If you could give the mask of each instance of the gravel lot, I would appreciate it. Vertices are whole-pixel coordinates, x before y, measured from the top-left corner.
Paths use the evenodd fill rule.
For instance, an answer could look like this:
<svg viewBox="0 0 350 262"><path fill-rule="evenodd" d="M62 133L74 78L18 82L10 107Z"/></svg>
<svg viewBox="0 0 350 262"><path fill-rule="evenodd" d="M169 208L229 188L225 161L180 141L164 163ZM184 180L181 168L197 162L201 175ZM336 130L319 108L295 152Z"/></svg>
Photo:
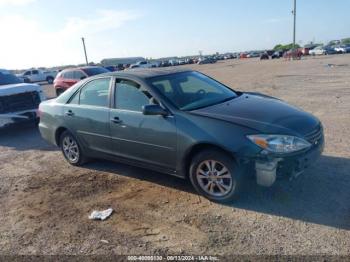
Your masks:
<svg viewBox="0 0 350 262"><path fill-rule="evenodd" d="M93 162L82 168L69 166L59 151L42 140L37 129L31 126L17 126L0 130L0 254L198 254L215 255L252 254L331 254L350 255L350 59L350 55L312 57L299 61L286 61L282 60L260 61L254 59L225 61L212 65L190 66L216 78L238 90L262 92L282 99L316 115L323 122L326 139L326 148L320 160L302 176L293 182L282 181L267 189L252 185L239 200L229 205L223 205L212 203L197 195L186 181L158 173L111 162ZM88 216L93 209L115 208L115 212L107 221L99 222L89 220ZM43 86L49 97L54 95L52 86Z"/></svg>

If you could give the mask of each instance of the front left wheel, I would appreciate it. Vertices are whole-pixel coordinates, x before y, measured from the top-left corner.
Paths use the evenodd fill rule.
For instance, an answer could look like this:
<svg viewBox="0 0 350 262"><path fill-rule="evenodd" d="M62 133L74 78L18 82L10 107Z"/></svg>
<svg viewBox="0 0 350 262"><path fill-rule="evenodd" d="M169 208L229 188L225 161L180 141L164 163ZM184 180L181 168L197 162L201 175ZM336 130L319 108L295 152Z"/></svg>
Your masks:
<svg viewBox="0 0 350 262"><path fill-rule="evenodd" d="M197 191L198 192L207 198L213 201L223 203L230 202L236 198L241 188L243 170L237 165L232 157L220 151L214 150L206 150L196 155L193 159L190 168L190 179L192 184Z"/></svg>
<svg viewBox="0 0 350 262"><path fill-rule="evenodd" d="M60 146L63 154L67 161L72 165L76 166L80 166L87 162L87 159L82 151L78 141L77 140L69 131L65 131L61 134L60 139Z"/></svg>

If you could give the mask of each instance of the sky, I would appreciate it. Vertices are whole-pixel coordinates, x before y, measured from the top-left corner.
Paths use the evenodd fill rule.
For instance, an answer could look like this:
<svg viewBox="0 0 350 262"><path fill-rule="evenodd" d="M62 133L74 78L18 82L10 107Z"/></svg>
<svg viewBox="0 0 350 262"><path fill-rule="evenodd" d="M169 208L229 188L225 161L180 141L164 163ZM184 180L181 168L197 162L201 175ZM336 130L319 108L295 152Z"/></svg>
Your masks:
<svg viewBox="0 0 350 262"><path fill-rule="evenodd" d="M0 68L20 69L43 66L47 67L71 64L81 64L85 61L81 38L85 38L89 62L99 62L104 58L141 56L151 58L175 56L197 55L200 49L205 54L220 52L233 52L251 50L269 49L280 43L286 44L292 42L293 17L292 16L293 0L0 0ZM302 45L311 42L327 42L331 40L350 37L349 0L297 0L297 43Z"/></svg>

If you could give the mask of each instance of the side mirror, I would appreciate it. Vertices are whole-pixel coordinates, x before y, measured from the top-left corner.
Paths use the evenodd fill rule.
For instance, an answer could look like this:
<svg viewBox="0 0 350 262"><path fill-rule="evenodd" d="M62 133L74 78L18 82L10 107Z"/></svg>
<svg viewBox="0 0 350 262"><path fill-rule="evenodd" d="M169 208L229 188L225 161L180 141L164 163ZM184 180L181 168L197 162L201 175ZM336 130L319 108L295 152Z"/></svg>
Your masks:
<svg viewBox="0 0 350 262"><path fill-rule="evenodd" d="M168 111L167 111L159 105L147 105L143 106L143 114L146 115L160 115L165 116L169 115Z"/></svg>

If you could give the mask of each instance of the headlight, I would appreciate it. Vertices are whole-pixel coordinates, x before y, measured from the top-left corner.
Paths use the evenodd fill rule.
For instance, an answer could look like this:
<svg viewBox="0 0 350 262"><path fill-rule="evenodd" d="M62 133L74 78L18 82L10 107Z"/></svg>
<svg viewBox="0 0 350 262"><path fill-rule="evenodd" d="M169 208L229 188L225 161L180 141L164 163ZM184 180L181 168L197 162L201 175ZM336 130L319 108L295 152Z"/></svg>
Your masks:
<svg viewBox="0 0 350 262"><path fill-rule="evenodd" d="M269 152L278 153L289 153L298 151L302 150L311 146L311 144L303 139L297 137L284 135L251 135L247 136L252 142L265 150Z"/></svg>

